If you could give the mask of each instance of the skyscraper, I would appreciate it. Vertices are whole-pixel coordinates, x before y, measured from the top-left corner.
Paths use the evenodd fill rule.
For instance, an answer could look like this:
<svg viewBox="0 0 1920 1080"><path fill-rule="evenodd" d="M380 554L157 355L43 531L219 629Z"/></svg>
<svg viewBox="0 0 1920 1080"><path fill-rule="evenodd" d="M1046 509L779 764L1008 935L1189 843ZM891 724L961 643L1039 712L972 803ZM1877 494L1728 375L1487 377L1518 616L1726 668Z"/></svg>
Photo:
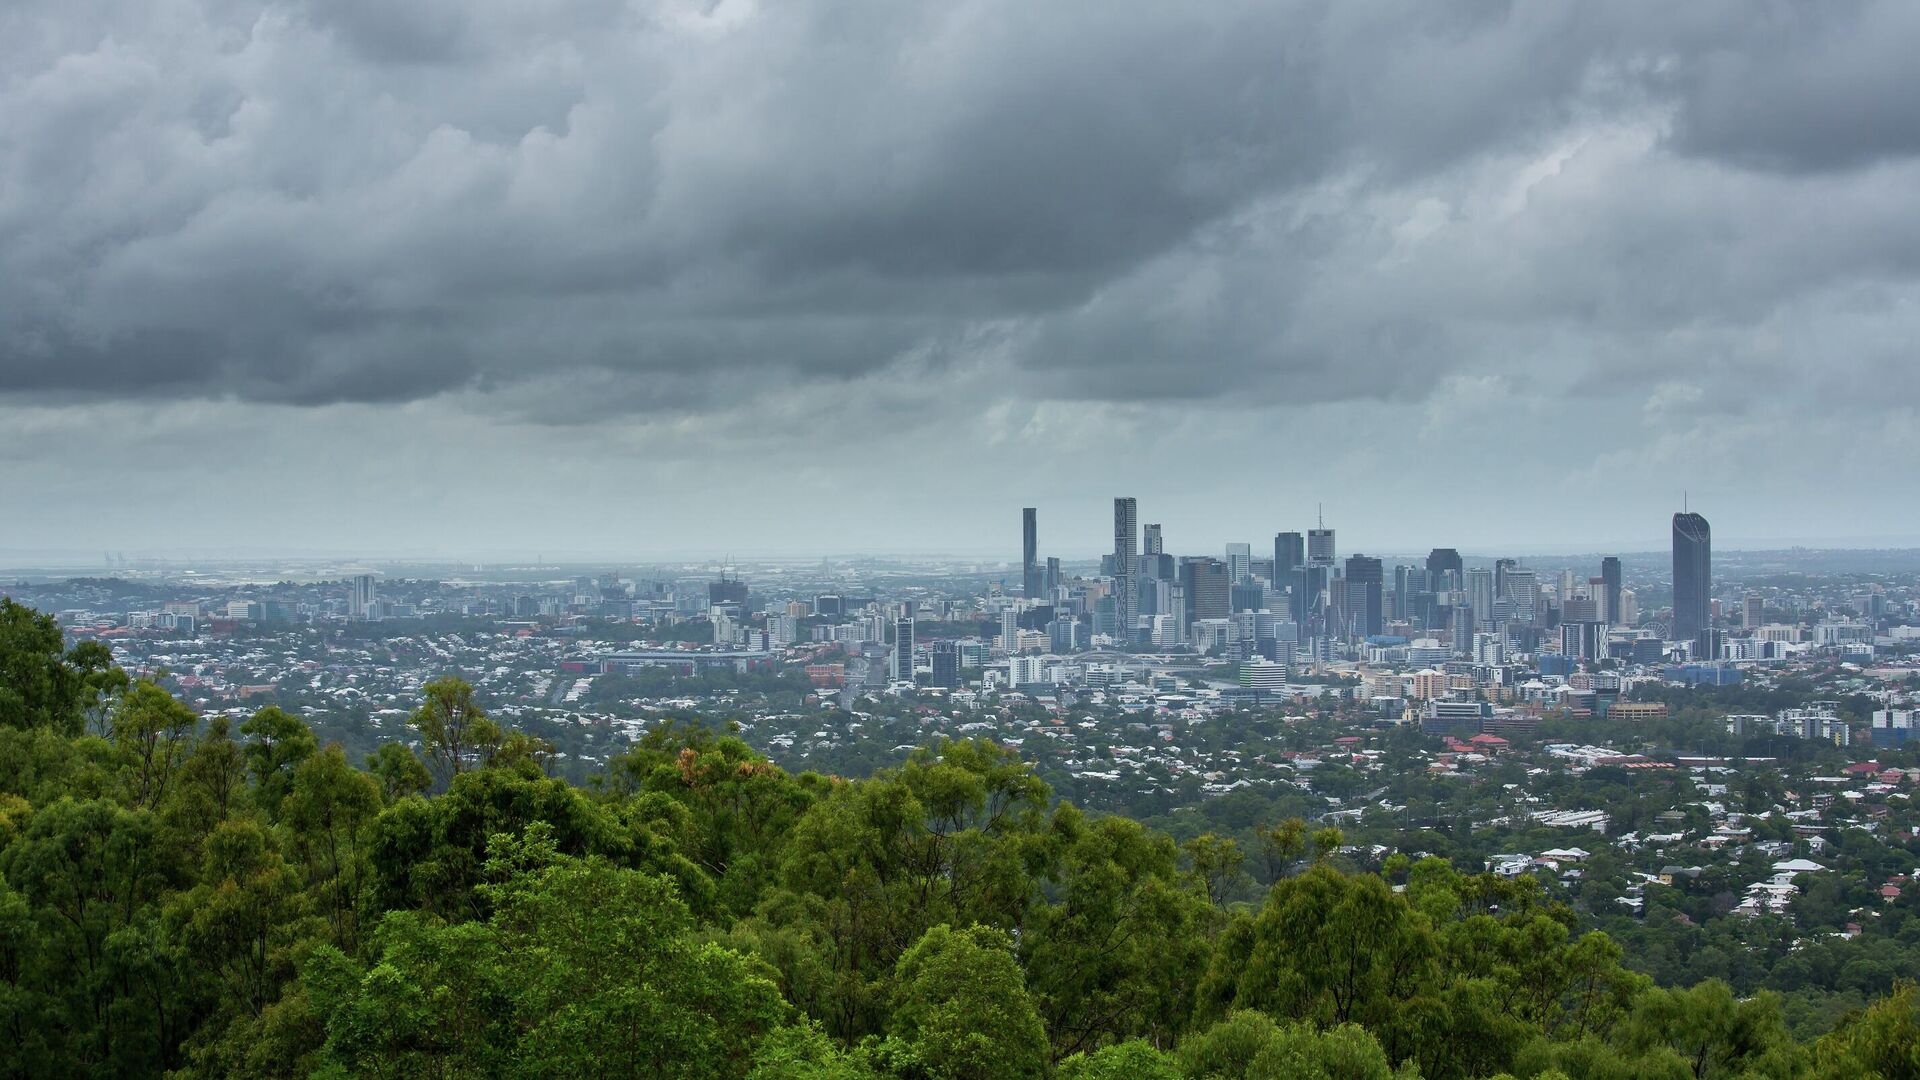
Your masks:
<svg viewBox="0 0 1920 1080"><path fill-rule="evenodd" d="M1137 500L1131 497L1117 497L1114 501L1114 572L1116 579L1115 608L1115 636L1123 643L1130 640L1136 603L1138 560L1138 545Z"/></svg>
<svg viewBox="0 0 1920 1080"><path fill-rule="evenodd" d="M911 682L914 678L915 621L909 617L895 620L895 640L890 659L891 674L894 681Z"/></svg>
<svg viewBox="0 0 1920 1080"><path fill-rule="evenodd" d="M1023 532L1022 584L1024 598L1031 600L1039 596L1042 588L1041 571L1038 563L1037 542L1037 508L1027 507L1022 510Z"/></svg>
<svg viewBox="0 0 1920 1080"><path fill-rule="evenodd" d="M1305 588L1304 606L1301 616L1302 624L1312 624L1320 631L1327 628L1321 623L1328 613L1325 609L1326 604L1340 604L1344 597L1330 595L1336 556L1335 531L1322 526L1309 530L1307 536L1307 563L1303 572Z"/></svg>
<svg viewBox="0 0 1920 1080"><path fill-rule="evenodd" d="M930 643L930 657L932 670L930 684L935 687L954 688L960 686L959 665L959 657L955 642L950 639L941 639Z"/></svg>
<svg viewBox="0 0 1920 1080"><path fill-rule="evenodd" d="M730 578L723 567L719 580L708 584L709 606L732 605L744 615L748 605L748 585L743 579L736 576Z"/></svg>
<svg viewBox="0 0 1920 1080"><path fill-rule="evenodd" d="M1346 579L1348 594L1348 617L1353 633L1357 636L1374 636L1382 633L1384 629L1382 594L1383 582L1383 568L1381 559L1355 554L1346 561Z"/></svg>
<svg viewBox="0 0 1920 1080"><path fill-rule="evenodd" d="M1495 591L1493 571L1478 567L1468 571L1466 588L1468 600L1478 627L1489 627L1493 624Z"/></svg>
<svg viewBox="0 0 1920 1080"><path fill-rule="evenodd" d="M368 621L372 616L376 595L374 575L362 574L350 579L349 584L348 611L351 618Z"/></svg>
<svg viewBox="0 0 1920 1080"><path fill-rule="evenodd" d="M1199 619L1224 619L1230 615L1230 585L1225 562L1203 556L1183 560L1180 570L1186 608L1184 624L1189 626Z"/></svg>
<svg viewBox="0 0 1920 1080"><path fill-rule="evenodd" d="M1429 587L1436 592L1462 588L1464 584L1463 560L1456 548L1433 548L1426 561L1429 579Z"/></svg>
<svg viewBox="0 0 1920 1080"><path fill-rule="evenodd" d="M1509 597L1508 576L1517 566L1517 560L1510 558L1500 558L1495 560L1494 571L1494 594L1496 599L1505 599Z"/></svg>
<svg viewBox="0 0 1920 1080"><path fill-rule="evenodd" d="M1300 532L1282 532L1276 534L1274 540L1274 559L1277 584L1288 584L1284 576L1288 571L1305 566L1304 538Z"/></svg>
<svg viewBox="0 0 1920 1080"><path fill-rule="evenodd" d="M1243 543L1228 543L1225 550L1225 560L1227 564L1230 580L1234 584L1244 583L1251 574L1251 556L1250 545Z"/></svg>
<svg viewBox="0 0 1920 1080"><path fill-rule="evenodd" d="M1710 525L1700 513L1682 512L1674 515L1672 521L1672 564L1674 607L1672 640L1695 642L1698 648L1704 643L1711 625L1709 614L1711 589ZM1711 651L1702 647L1698 649L1703 654Z"/></svg>
<svg viewBox="0 0 1920 1080"><path fill-rule="evenodd" d="M1335 530L1329 528L1322 527L1309 530L1307 537L1307 565L1314 567L1332 568L1336 559L1335 538Z"/></svg>
<svg viewBox="0 0 1920 1080"><path fill-rule="evenodd" d="M1305 562L1305 543L1303 534L1289 531L1277 533L1274 540L1275 585L1289 590L1289 614L1296 623L1304 622L1308 610Z"/></svg>
<svg viewBox="0 0 1920 1080"><path fill-rule="evenodd" d="M1157 523L1150 523L1144 526L1144 542L1143 553L1152 556L1157 556L1164 553L1164 548L1161 525Z"/></svg>
<svg viewBox="0 0 1920 1080"><path fill-rule="evenodd" d="M1621 560L1617 557L1610 556L1602 558L1601 567L1603 614L1605 620L1616 625L1623 625L1621 606L1622 576Z"/></svg>
<svg viewBox="0 0 1920 1080"><path fill-rule="evenodd" d="M1508 573L1509 605L1510 618L1515 622L1530 624L1534 623L1538 614L1539 587L1535 570L1516 568Z"/></svg>

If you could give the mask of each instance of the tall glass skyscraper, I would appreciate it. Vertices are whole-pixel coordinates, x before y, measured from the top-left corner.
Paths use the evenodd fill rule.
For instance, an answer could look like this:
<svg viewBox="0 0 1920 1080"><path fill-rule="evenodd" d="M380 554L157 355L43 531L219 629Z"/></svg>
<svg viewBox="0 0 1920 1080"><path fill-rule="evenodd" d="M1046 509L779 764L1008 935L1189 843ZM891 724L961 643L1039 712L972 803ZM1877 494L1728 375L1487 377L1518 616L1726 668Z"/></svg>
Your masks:
<svg viewBox="0 0 1920 1080"><path fill-rule="evenodd" d="M1131 497L1117 497L1114 501L1114 571L1116 579L1115 610L1115 636L1122 642L1130 640L1136 603L1138 563L1138 542L1137 501Z"/></svg>
<svg viewBox="0 0 1920 1080"><path fill-rule="evenodd" d="M1698 653L1709 653L1710 608L1711 586L1710 525L1700 513L1683 512L1674 514L1672 521L1672 557L1674 612L1671 636L1673 640L1694 642Z"/></svg>
<svg viewBox="0 0 1920 1080"><path fill-rule="evenodd" d="M1383 560L1356 554L1346 560L1346 578L1348 594L1348 628L1353 635L1363 637L1381 634L1384 629L1382 594L1383 582Z"/></svg>
<svg viewBox="0 0 1920 1080"><path fill-rule="evenodd" d="M1617 557L1608 556L1603 558L1601 562L1602 597L1604 605L1602 616L1606 621L1619 626L1623 621L1621 611L1622 577L1622 561Z"/></svg>
<svg viewBox="0 0 1920 1080"><path fill-rule="evenodd" d="M1042 583L1037 551L1037 508L1029 507L1023 509L1023 567L1022 580L1023 595L1030 600L1038 597L1041 593Z"/></svg>
<svg viewBox="0 0 1920 1080"><path fill-rule="evenodd" d="M1275 586L1289 589L1289 614L1296 623L1304 622L1307 612L1306 594L1307 590L1305 564L1305 538L1300 532L1282 532L1276 534L1274 541Z"/></svg>
<svg viewBox="0 0 1920 1080"><path fill-rule="evenodd" d="M1303 535L1298 532L1283 532L1275 534L1274 543L1274 556L1276 581L1285 584L1285 572L1305 566L1305 548Z"/></svg>

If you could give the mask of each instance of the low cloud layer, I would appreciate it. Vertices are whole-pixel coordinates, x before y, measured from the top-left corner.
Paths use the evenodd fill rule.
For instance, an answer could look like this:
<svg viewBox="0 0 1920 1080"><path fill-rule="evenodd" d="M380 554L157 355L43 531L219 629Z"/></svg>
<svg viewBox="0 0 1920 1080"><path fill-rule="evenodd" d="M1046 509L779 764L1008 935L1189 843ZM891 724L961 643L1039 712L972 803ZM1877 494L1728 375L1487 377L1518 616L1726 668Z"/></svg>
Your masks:
<svg viewBox="0 0 1920 1080"><path fill-rule="evenodd" d="M1405 447L1424 439L1459 448L1462 468L1520 468L1500 450L1530 436L1528 476L1615 476L1643 487L1718 489L1759 528L1771 499L1806 494L1779 442L1784 431L1902 432L1920 322L1920 64L1920 10L1910 4L1096 3L709 3L177 0L80 5L22 0L0 11L0 417L0 453L28 478L8 499L40 540L60 537L52 476L103 477L138 453L142 424L95 425L149 409L227 429L272 411L269 440L288 461L319 441L349 462L375 443L348 429L433 429L452 445L441 487L466 488L459 440L520 445L534 472L609 458L676 492L671 507L697 518L743 467L888 438L974 446L983 463L1114 462L1152 442L1157 459L1089 480L1168 486L1205 452L1251 462L1274 499L1375 481L1357 431ZM826 503L857 499L867 484L832 469L806 480ZM900 544L947 534L921 507L903 505ZM1325 430L1336 444L1289 453L1284 432ZM1410 489L1414 511L1456 529L1454 512ZM1227 476L1206 491L1223 500L1246 483ZM1881 532L1920 531L1897 510Z"/></svg>

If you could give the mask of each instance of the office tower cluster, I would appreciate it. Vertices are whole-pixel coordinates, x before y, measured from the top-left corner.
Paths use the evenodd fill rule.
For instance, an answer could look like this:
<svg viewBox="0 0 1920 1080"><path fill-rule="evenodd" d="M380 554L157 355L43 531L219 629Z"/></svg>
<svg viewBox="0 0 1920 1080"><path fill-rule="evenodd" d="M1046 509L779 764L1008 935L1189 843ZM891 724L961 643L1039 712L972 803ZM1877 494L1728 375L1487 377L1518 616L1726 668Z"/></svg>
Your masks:
<svg viewBox="0 0 1920 1080"><path fill-rule="evenodd" d="M1216 554L1172 555L1161 522L1141 523L1138 500L1123 496L1112 500L1112 542L1096 577L1062 580L1059 559L1039 555L1036 507L1022 509L1022 596L1004 598L998 646L1012 654L1031 647L1054 649L1186 650L1276 661L1364 659L1370 650L1408 648L1423 655L1483 663L1487 658L1545 653L1574 664L1611 659L1640 661L1673 655L1689 659L1717 657L1721 643L1711 599L1708 524L1700 514L1680 513L1673 520L1673 614L1669 623L1644 622L1619 556L1603 556L1596 567L1542 570L1508 557L1469 559L1456 547L1434 547L1424 558L1405 561L1338 549L1336 530L1319 517L1310 528L1275 532L1270 554L1248 542L1229 542ZM1756 626L1763 613L1757 600L1737 607L1732 617Z"/></svg>

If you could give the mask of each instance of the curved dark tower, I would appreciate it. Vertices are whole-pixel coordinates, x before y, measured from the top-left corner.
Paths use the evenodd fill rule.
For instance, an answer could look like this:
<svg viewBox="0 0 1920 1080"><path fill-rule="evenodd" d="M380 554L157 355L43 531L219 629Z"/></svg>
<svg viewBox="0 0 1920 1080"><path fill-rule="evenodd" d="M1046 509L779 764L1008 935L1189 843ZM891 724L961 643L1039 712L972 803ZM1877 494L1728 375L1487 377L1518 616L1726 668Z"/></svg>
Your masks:
<svg viewBox="0 0 1920 1080"><path fill-rule="evenodd" d="M1710 525L1699 513L1683 512L1674 514L1672 521L1672 551L1674 610L1671 639L1696 643L1696 656L1710 652L1703 644L1710 635Z"/></svg>
<svg viewBox="0 0 1920 1080"><path fill-rule="evenodd" d="M1136 607L1139 531L1137 521L1137 500L1131 497L1116 497L1114 501L1114 553L1116 638L1123 643L1129 641Z"/></svg>
<svg viewBox="0 0 1920 1080"><path fill-rule="evenodd" d="M1024 598L1035 599L1042 593L1042 578L1038 560L1037 543L1037 508L1029 507L1022 510L1023 530L1022 586Z"/></svg>

